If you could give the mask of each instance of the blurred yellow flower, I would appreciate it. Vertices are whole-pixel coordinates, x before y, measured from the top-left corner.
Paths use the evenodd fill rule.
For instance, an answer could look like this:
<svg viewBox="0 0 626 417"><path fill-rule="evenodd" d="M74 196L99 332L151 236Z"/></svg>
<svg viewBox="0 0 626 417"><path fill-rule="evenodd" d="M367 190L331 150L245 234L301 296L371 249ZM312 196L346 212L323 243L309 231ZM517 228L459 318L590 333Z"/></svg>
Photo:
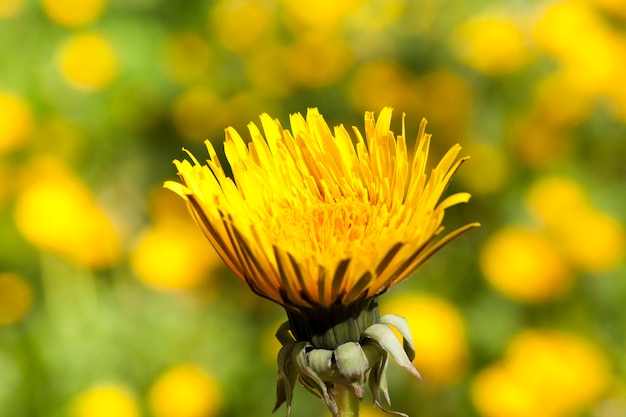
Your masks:
<svg viewBox="0 0 626 417"><path fill-rule="evenodd" d="M517 379L533 393L547 409L553 409L556 415L572 415L591 405L606 389L611 379L608 361L598 347L589 341L576 336L564 333L535 330L526 330L516 337L508 347L506 361L508 366Z"/></svg>
<svg viewBox="0 0 626 417"><path fill-rule="evenodd" d="M551 242L545 235L515 227L510 227L498 231L489 238L482 249L480 255L480 267L486 279L494 288L513 300L529 302L538 302L558 297L570 288L573 278L567 262Z"/></svg>
<svg viewBox="0 0 626 417"><path fill-rule="evenodd" d="M185 31L174 34L168 38L164 46L164 58L167 75L174 81L180 84L188 84L200 81L208 77L210 68L213 63L213 56L210 45L202 35L193 31Z"/></svg>
<svg viewBox="0 0 626 417"><path fill-rule="evenodd" d="M361 7L365 3L364 0L347 0L338 2L333 0L318 0L314 2L310 2L303 6L302 2L295 0L280 0L285 7L285 20L293 33L300 34L309 31L324 32L328 33L335 32L345 24L347 19Z"/></svg>
<svg viewBox="0 0 626 417"><path fill-rule="evenodd" d="M12 18L16 16L20 13L24 6L25 0L0 0L0 19L7 19Z"/></svg>
<svg viewBox="0 0 626 417"><path fill-rule="evenodd" d="M228 0L220 0L212 9L209 21L209 26L211 30L215 32L219 44L225 49L234 53L242 54L259 45L271 32L273 21L272 11L270 6L265 2L257 0L247 0L235 2Z"/></svg>
<svg viewBox="0 0 626 417"><path fill-rule="evenodd" d="M453 50L460 59L471 67L486 74L504 74L516 71L523 67L530 59L530 52L527 40L519 25L510 18L493 15L486 15L476 17L461 24L453 34L452 45Z"/></svg>
<svg viewBox="0 0 626 417"><path fill-rule="evenodd" d="M387 298L381 300L381 310L400 315L407 320L413 339L416 354L413 362L423 376L425 382L438 386L445 387L457 381L465 373L468 356L468 346L465 334L465 326L461 315L452 304L438 297L423 294L411 293L405 293L398 296Z"/></svg>
<svg viewBox="0 0 626 417"><path fill-rule="evenodd" d="M571 0L566 0L551 4L541 16L535 31L535 39L538 46L556 58L563 66L564 74L567 78L569 83L582 92L593 94L606 94L611 92L615 84L620 83L626 66L626 47L623 41L623 36L606 25L593 9L583 2Z"/></svg>
<svg viewBox="0 0 626 417"><path fill-rule="evenodd" d="M81 393L74 401L72 405L71 414L72 417L138 417L141 415L139 406L135 398L123 387L113 383L97 386L89 389Z"/></svg>
<svg viewBox="0 0 626 417"><path fill-rule="evenodd" d="M61 26L75 27L90 24L100 17L105 5L105 0L41 0L41 4L44 12L49 19Z"/></svg>
<svg viewBox="0 0 626 417"><path fill-rule="evenodd" d="M0 326L13 324L21 320L30 310L33 304L34 298L33 292L31 286L18 274L10 272L0 272Z"/></svg>
<svg viewBox="0 0 626 417"><path fill-rule="evenodd" d="M24 183L21 187L15 206L15 218L18 228L25 238L43 250L54 252L83 267L96 268L106 267L116 262L121 254L121 247L120 237L107 216L98 206L88 189L59 161L49 158L42 158L32 163L26 170Z"/></svg>
<svg viewBox="0 0 626 417"><path fill-rule="evenodd" d="M328 308L338 304L346 305L379 295L405 278L442 246L476 224L469 224L452 232L433 245L434 239L444 230L441 226L445 209L468 200L469 194L460 192L440 201L446 186L464 159L456 160L461 146L451 148L428 178L425 172L430 138L425 132L425 120L421 124L415 153L409 158L404 131L396 137L390 130L391 108L384 108L376 121L369 111L365 116L365 137L355 128L358 141L356 146L343 126L337 127L333 134L317 109L309 109L306 119L299 114L291 116L292 133L265 114L260 117L266 137L253 123L248 124L252 141L247 145L233 128L226 129L225 153L233 171L233 178L227 177L210 141L206 141L210 159L203 166L189 153L190 161L175 161L182 183L169 181L165 185L186 200L195 219L229 268L256 293L289 308L314 307Z"/></svg>
<svg viewBox="0 0 626 417"><path fill-rule="evenodd" d="M573 264L585 271L596 272L610 270L618 266L624 261L626 253L626 234L623 225L615 219L606 214L593 210L587 210L576 213L565 214L573 223L556 231L558 240L565 253Z"/></svg>
<svg viewBox="0 0 626 417"><path fill-rule="evenodd" d="M482 417L560 417L545 411L545 407L538 399L533 397L532 392L515 378L504 364L498 363L482 369L475 375L471 387L472 401Z"/></svg>
<svg viewBox="0 0 626 417"><path fill-rule="evenodd" d="M146 283L167 289L178 290L193 290L208 282L211 278L210 273L221 266L221 261L195 224L184 219L157 222L144 232L138 245L131 255L131 265L136 276Z"/></svg>
<svg viewBox="0 0 626 417"><path fill-rule="evenodd" d="M547 230L552 234L555 241L572 264L583 270L591 272L609 270L617 266L624 260L626 253L626 232L622 224L607 214L598 211L592 207L584 190L573 180L561 177L549 177L539 181L531 188L528 198L530 207L536 212L545 223Z"/></svg>
<svg viewBox="0 0 626 417"><path fill-rule="evenodd" d="M534 330L525 330L512 341L503 360L480 371L473 381L472 388L472 398L479 411L486 417L560 417L576 415L591 406L607 388L612 379L606 358L600 350L589 341L565 333Z"/></svg>
<svg viewBox="0 0 626 417"><path fill-rule="evenodd" d="M549 176L541 179L534 184L530 189L528 193L527 200L530 208L549 226L558 226L571 220L567 217L567 213L576 212L587 209L589 202L586 194L582 187L572 179L565 177Z"/></svg>
<svg viewBox="0 0 626 417"><path fill-rule="evenodd" d="M57 65L64 79L74 88L86 91L94 91L104 89L112 83L118 72L118 60L114 48L106 38L93 33L82 33L72 37L62 45L58 52Z"/></svg>
<svg viewBox="0 0 626 417"><path fill-rule="evenodd" d="M27 103L20 96L10 93L0 91L0 155L8 152L21 146L28 138L32 132L33 122L31 112Z"/></svg>
<svg viewBox="0 0 626 417"><path fill-rule="evenodd" d="M154 417L212 417L218 413L221 403L221 389L213 378L197 366L190 364L182 364L169 369L162 374L154 383L150 389L148 396L148 402Z"/></svg>

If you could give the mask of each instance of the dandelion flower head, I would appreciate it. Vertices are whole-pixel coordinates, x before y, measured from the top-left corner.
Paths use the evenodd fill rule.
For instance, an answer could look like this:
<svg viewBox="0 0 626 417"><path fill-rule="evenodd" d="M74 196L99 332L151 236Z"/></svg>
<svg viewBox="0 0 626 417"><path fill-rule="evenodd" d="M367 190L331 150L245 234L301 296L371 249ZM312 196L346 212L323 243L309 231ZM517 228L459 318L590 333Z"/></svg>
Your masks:
<svg viewBox="0 0 626 417"><path fill-rule="evenodd" d="M457 158L461 146L453 146L427 176L426 170L430 135L425 133L425 119L421 124L413 156L409 159L403 119L401 134L397 136L390 130L392 110L384 107L377 120L371 112L365 113L365 136L355 127L356 143L342 125L331 130L317 109L309 109L306 118L297 113L290 117L291 130L284 129L278 121L265 114L260 117L263 133L253 122L248 125L251 141L247 144L233 128L227 128L224 152L232 170L232 177L226 174L211 143L206 141L209 158L204 166L188 151L190 160L174 161L182 183L169 181L165 185L186 200L195 219L228 267L256 293L285 306L328 307L334 304L349 304L360 299L375 297L405 278L438 249L475 224L466 225L434 242L443 229L441 225L446 208L469 200L469 193L454 194L441 201L441 197L452 176L465 158Z"/></svg>

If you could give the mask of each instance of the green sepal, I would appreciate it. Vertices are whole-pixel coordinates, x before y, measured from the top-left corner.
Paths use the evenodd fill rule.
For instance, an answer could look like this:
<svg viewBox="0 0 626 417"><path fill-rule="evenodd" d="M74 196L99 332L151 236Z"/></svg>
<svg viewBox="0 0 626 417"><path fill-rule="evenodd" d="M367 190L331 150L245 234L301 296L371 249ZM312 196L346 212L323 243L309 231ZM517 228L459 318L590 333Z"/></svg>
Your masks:
<svg viewBox="0 0 626 417"><path fill-rule="evenodd" d="M403 347L407 356L411 362L415 359L415 350L409 326L405 318L394 314L387 314L387 315L380 317L380 323L390 325L396 328L401 335L403 339Z"/></svg>
<svg viewBox="0 0 626 417"><path fill-rule="evenodd" d="M402 345L391 329L386 324L373 324L365 330L363 334L364 338L368 338L379 345L383 349L402 367L406 369L417 378L421 380L421 376L408 357Z"/></svg>
<svg viewBox="0 0 626 417"><path fill-rule="evenodd" d="M337 406L335 402L329 394L327 385L313 369L309 365L307 359L307 349L311 349L314 347L307 342L296 342L292 354L292 358L298 373L301 384L312 393L324 401L334 417L337 415Z"/></svg>
<svg viewBox="0 0 626 417"><path fill-rule="evenodd" d="M313 371L320 375L324 377L331 377L334 371L333 366L333 357L334 351L329 349L314 349L307 353L307 360L309 365Z"/></svg>
<svg viewBox="0 0 626 417"><path fill-rule="evenodd" d="M284 403L286 403L287 412L286 415L289 416L293 393L298 377L298 372L291 358L295 343L288 343L283 345L278 354L277 360L278 364L277 397L275 406L272 412L274 412Z"/></svg>
<svg viewBox="0 0 626 417"><path fill-rule="evenodd" d="M363 398L364 392L364 385L366 378L366 374L370 367L369 362L359 343L353 342L348 342L337 347L334 352L335 361L340 374L343 378L342 379L350 384L355 394L359 399Z"/></svg>
<svg viewBox="0 0 626 417"><path fill-rule="evenodd" d="M292 334L289 321L284 321L279 327L275 334L275 336L282 346L296 341Z"/></svg>

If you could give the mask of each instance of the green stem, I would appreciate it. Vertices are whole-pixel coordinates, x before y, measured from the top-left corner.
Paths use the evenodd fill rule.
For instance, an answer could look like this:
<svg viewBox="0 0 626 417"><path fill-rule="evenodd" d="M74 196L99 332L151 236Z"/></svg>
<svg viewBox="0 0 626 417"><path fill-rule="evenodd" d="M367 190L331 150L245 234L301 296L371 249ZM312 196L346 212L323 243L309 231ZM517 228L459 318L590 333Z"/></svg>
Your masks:
<svg viewBox="0 0 626 417"><path fill-rule="evenodd" d="M338 409L338 413L337 417L359 417L359 400L357 396L347 387L340 384L335 384L336 398L336 402Z"/></svg>

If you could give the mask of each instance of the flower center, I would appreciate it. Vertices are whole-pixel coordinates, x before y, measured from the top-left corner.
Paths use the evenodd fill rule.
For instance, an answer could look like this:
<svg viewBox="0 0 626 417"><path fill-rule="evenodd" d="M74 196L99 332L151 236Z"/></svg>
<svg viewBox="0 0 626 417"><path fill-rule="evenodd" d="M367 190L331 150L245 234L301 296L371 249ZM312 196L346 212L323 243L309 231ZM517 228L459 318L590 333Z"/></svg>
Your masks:
<svg viewBox="0 0 626 417"><path fill-rule="evenodd" d="M318 202L300 207L273 208L273 212L264 225L264 233L268 236L269 240L278 246L290 250L297 249L297 255L313 256L320 262L324 264L334 264L342 259L356 257L363 259L373 254L376 248L376 243L384 232L386 216L381 216L380 209L370 204L351 198L345 198L335 202Z"/></svg>

